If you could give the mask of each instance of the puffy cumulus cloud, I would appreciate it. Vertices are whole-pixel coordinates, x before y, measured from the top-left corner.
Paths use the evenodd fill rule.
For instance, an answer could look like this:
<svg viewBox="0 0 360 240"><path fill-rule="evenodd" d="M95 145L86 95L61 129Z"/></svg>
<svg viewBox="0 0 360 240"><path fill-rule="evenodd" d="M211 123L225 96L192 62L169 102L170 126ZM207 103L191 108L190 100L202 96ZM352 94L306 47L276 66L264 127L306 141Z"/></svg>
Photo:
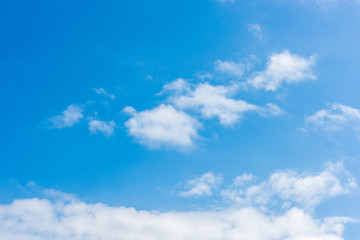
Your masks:
<svg viewBox="0 0 360 240"><path fill-rule="evenodd" d="M258 184L244 184L253 182L253 175L243 175L235 179L233 184L221 192L222 196L243 205L256 204L266 206L272 199L272 203L277 200L288 205L295 204L299 206L311 209L325 199L343 194L350 193L350 191L357 187L356 181L349 171L345 169L344 165L339 162L337 163L329 163L325 170L317 174L308 174L304 173L300 174L293 171L280 171L272 174L269 179Z"/></svg>
<svg viewBox="0 0 360 240"><path fill-rule="evenodd" d="M334 132L346 129L346 128L350 129L359 134L360 132L360 110L345 105L339 104L333 104L327 109L323 109L306 118L305 121L305 126L303 130L311 129L309 130L324 130L328 132Z"/></svg>
<svg viewBox="0 0 360 240"><path fill-rule="evenodd" d="M345 223L352 220L345 217L333 217L321 219L315 218L304 210L294 207L282 213L274 214L264 212L252 207L227 209L219 211L157 212L147 211L140 211L133 208L109 206L101 203L93 204L88 204L79 200L67 202L52 202L46 199L33 199L18 199L9 204L0 205L0 231L2 240L64 240L87 240L91 239L114 240L141 240L145 239L154 240L166 240L170 239L179 240L195 239L200 240L217 240L221 239L238 240L279 240L283 239L292 240L343 240L342 235Z"/></svg>
<svg viewBox="0 0 360 240"><path fill-rule="evenodd" d="M316 76L312 73L312 68L315 63L315 57L304 58L294 54L292 54L287 50L280 53L276 53L270 56L267 65L266 69L263 71L253 73L251 77L248 79L247 84L258 89L264 89L267 91L275 91L283 84L297 83L311 79L312 80L316 79Z"/></svg>
<svg viewBox="0 0 360 240"><path fill-rule="evenodd" d="M247 27L247 29L251 32L257 37L261 39L262 37L262 28L260 24L248 24Z"/></svg>
<svg viewBox="0 0 360 240"><path fill-rule="evenodd" d="M198 138L197 130L202 126L197 120L185 113L176 109L170 105L161 104L153 109L140 112L137 112L134 108L130 107L124 108L124 111L133 116L124 124L128 130L129 135L134 137L140 143L150 148L157 148L162 146L179 147L191 147L194 143L194 139Z"/></svg>
<svg viewBox="0 0 360 240"><path fill-rule="evenodd" d="M92 134L100 132L106 136L110 136L114 134L114 129L116 126L115 122L113 121L108 121L108 122L97 120L90 120L88 123L89 129Z"/></svg>
<svg viewBox="0 0 360 240"><path fill-rule="evenodd" d="M115 100L115 95L107 92L105 89L101 88L93 88L94 92L99 95L103 95L108 97L114 100Z"/></svg>
<svg viewBox="0 0 360 240"><path fill-rule="evenodd" d="M233 61L223 61L218 59L218 60L215 61L215 71L226 75L232 77L240 78L243 76L245 69L245 65L241 63L237 63Z"/></svg>
<svg viewBox="0 0 360 240"><path fill-rule="evenodd" d="M239 121L245 112L256 112L263 116L273 116L281 114L282 110L275 105L269 104L263 107L248 103L242 100L237 100L230 97L235 94L239 87L238 85L224 86L220 85L214 86L208 83L203 83L195 85L190 85L182 80L180 85L177 79L175 82L169 84L169 86L180 86L174 90L172 95L170 91L169 101L178 108L185 110L192 110L199 111L204 119L218 118L221 124L226 125L232 125ZM171 89L165 85L167 91ZM181 95L179 94L180 90L183 90Z"/></svg>
<svg viewBox="0 0 360 240"><path fill-rule="evenodd" d="M216 187L221 183L223 179L221 175L215 174L211 172L208 172L203 174L199 177L188 181L187 180L186 187L190 189L187 191L183 191L179 192L179 195L183 197L187 197L198 196L196 197L203 196L210 196L214 193L212 193L212 189Z"/></svg>
<svg viewBox="0 0 360 240"><path fill-rule="evenodd" d="M80 119L84 118L84 115L82 114L84 110L79 106L75 105L69 105L62 113L61 115L57 115L50 118L48 120L52 125L53 128L57 128L60 129L66 127L70 127L74 125L75 124L80 122Z"/></svg>

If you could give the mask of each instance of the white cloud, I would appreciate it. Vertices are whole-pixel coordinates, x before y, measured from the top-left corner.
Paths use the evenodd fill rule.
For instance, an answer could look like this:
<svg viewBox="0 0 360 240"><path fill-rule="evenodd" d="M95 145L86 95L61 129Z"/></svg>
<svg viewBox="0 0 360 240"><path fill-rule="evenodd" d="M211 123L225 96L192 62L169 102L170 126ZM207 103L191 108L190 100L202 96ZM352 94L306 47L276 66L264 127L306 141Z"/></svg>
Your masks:
<svg viewBox="0 0 360 240"><path fill-rule="evenodd" d="M107 92L105 89L101 88L93 88L94 92L99 95L104 95L114 100L115 100L115 95Z"/></svg>
<svg viewBox="0 0 360 240"><path fill-rule="evenodd" d="M261 39L262 37L262 28L260 24L248 24L247 27L250 32L251 32L257 37Z"/></svg>
<svg viewBox="0 0 360 240"><path fill-rule="evenodd" d="M0 240L63 240L87 240L91 239L114 240L167 240L171 239L178 240L196 239L201 240L217 240L221 239L240 240L343 240L344 224L353 221L352 218L335 216L321 219L315 217L313 212L306 208L310 205L318 204L323 199L347 193L357 186L351 174L345 169L342 163L330 164L319 174L298 173L291 171L280 171L271 175L268 180L256 185L245 187L256 180L253 174L246 173L235 178L230 190L238 190L235 194L239 198L247 198L249 205L244 207L237 205L217 210L177 211L156 211L138 210L127 207L114 207L102 203L90 204L81 201L74 196L51 189L47 189L44 193L52 199L18 199L8 204L0 204ZM183 192L184 196L211 196L213 188L217 187L222 181L222 176L208 172L198 178L188 181L189 191ZM293 201L301 203L297 206L279 210L258 206L257 201L262 198L266 200L274 194L284 201ZM244 188L241 194L240 187Z"/></svg>
<svg viewBox="0 0 360 240"><path fill-rule="evenodd" d="M94 120L90 120L88 123L90 132L93 134L99 132L103 133L106 136L110 136L114 134L114 129L116 126L115 122L113 121L106 122L104 121Z"/></svg>
<svg viewBox="0 0 360 240"><path fill-rule="evenodd" d="M274 91L278 89L282 84L287 83L297 83L311 79L312 80L316 79L316 77L312 71L312 67L315 63L315 57L304 58L294 54L291 54L288 50L271 55L268 61L266 69L263 71L254 73L246 83L256 88L261 88L267 91Z"/></svg>
<svg viewBox="0 0 360 240"><path fill-rule="evenodd" d="M179 147L188 147L193 146L195 140L198 136L197 130L201 127L200 123L195 119L183 112L176 109L170 105L161 104L161 105L153 109L140 112L136 112L136 110L131 107L127 107L123 110L133 116L124 124L128 130L129 135L133 136L140 143L150 148L157 148L162 146Z"/></svg>
<svg viewBox="0 0 360 240"><path fill-rule="evenodd" d="M325 199L348 193L353 189L358 188L354 178L349 171L345 169L342 163L339 162L334 164L328 164L327 168L318 174L300 174L293 171L280 171L273 174L269 177L269 179L258 184L247 185L246 188L243 180L239 185L239 179L251 181L253 180L253 176L244 177L244 176L236 178L233 184L221 192L224 197L228 199L244 205L250 205L257 204L265 206L270 203L269 202L271 198L273 203L277 199L284 203L290 203L298 205L307 209L311 209Z"/></svg>
<svg viewBox="0 0 360 240"><path fill-rule="evenodd" d="M278 107L272 104L268 104L266 107L262 107L248 103L246 101L234 99L230 97L238 90L238 85L225 86L217 85L219 86L214 86L207 83L202 83L191 87L194 89L190 89L190 85L186 84L186 91L182 94L178 94L178 89L170 96L169 100L177 107L181 109L186 109L199 111L203 118L207 119L214 118L214 117L219 119L221 124L226 125L232 125L239 121L242 116L245 112L256 112L264 116L273 116L281 114L282 112ZM185 89L183 86L181 89Z"/></svg>
<svg viewBox="0 0 360 240"><path fill-rule="evenodd" d="M187 180L186 187L190 189L187 191L183 191L179 192L179 195L183 197L202 196L210 196L214 193L212 193L212 189L218 186L222 182L223 178L219 175L215 174L211 172L208 172L203 174L199 177L188 181Z"/></svg>
<svg viewBox="0 0 360 240"><path fill-rule="evenodd" d="M360 135L360 110L345 105L339 104L332 104L329 109L324 109L317 112L310 116L305 119L305 126L304 130L308 129L317 130L324 130L331 133L348 128Z"/></svg>
<svg viewBox="0 0 360 240"><path fill-rule="evenodd" d="M181 94L183 93L190 92L191 90L191 86L185 79L179 78L177 79L164 85L162 91L156 95L161 95L165 93L173 92L177 94Z"/></svg>
<svg viewBox="0 0 360 240"><path fill-rule="evenodd" d="M245 69L245 65L241 63L237 63L233 61L223 61L218 59L218 60L215 61L215 71L227 75L231 77L241 78L243 76Z"/></svg>
<svg viewBox="0 0 360 240"><path fill-rule="evenodd" d="M77 123L79 123L80 119L84 118L83 114L83 110L80 106L74 105L69 105L66 110L63 111L61 115L57 115L50 118L48 120L52 125L53 128L58 128L60 129L66 127L70 127Z"/></svg>
<svg viewBox="0 0 360 240"><path fill-rule="evenodd" d="M170 240L186 240L190 239L203 240L217 240L222 239L235 240L278 240L282 239L291 240L343 240L342 235L345 223L352 220L345 217L334 217L318 219L298 208L291 208L283 213L273 214L264 212L252 207L227 209L220 211L155 212L149 211L140 211L133 208L121 207L113 207L102 203L90 204L81 201L61 202L53 203L46 199L18 199L9 204L0 205L0 231L2 240L64 240L87 240L91 239L114 240Z"/></svg>

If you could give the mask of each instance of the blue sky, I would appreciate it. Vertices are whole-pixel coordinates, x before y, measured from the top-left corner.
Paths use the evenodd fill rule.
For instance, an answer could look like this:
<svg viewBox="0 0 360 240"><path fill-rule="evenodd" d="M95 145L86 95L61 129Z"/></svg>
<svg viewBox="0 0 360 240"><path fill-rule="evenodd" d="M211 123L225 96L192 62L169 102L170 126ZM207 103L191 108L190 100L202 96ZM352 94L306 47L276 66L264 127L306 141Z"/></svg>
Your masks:
<svg viewBox="0 0 360 240"><path fill-rule="evenodd" d="M256 1L245 0L153 1L6 1L0 1L0 80L1 105L0 190L0 239L97 239L200 239L359 239L360 195L357 184L360 174L359 146L360 142L359 66L360 58L360 2L353 0L278 0ZM207 226L214 230L210 235Z"/></svg>

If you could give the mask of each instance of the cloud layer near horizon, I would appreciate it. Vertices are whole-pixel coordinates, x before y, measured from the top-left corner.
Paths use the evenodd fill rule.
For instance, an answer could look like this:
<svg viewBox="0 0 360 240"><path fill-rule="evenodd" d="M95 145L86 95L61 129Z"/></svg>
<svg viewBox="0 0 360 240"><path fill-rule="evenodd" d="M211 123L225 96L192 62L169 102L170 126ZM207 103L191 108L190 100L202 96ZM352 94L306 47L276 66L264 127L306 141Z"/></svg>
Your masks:
<svg viewBox="0 0 360 240"><path fill-rule="evenodd" d="M332 217L321 219L314 218L311 214L301 209L294 207L280 214L267 213L253 207L239 208L233 208L220 211L159 212L141 211L125 207L112 207L102 203L90 204L81 201L61 202L52 202L46 199L32 198L34 199L18 199L7 205L0 205L0 226L1 240L46 240L50 239L57 240L90 240L94 239L111 240L141 240L145 239L158 240L166 240L170 239L181 240L193 239L204 240L234 239L239 240L279 240L283 239L292 240L341 240L345 222L353 221L346 217Z"/></svg>
<svg viewBox="0 0 360 240"><path fill-rule="evenodd" d="M231 205L227 207L219 206L219 210L175 211L168 211L162 212L156 211L138 210L128 207L114 207L101 203L91 204L83 202L74 196L51 189L46 189L42 191L46 198L16 199L12 203L0 205L0 240L58 240L62 239L73 240L144 240L167 240L171 239L180 240L194 239L201 240L217 240L222 239L237 240L341 240L344 229L344 224L353 220L347 217L336 217L316 218L311 210L307 209L307 201L311 205L318 204L326 198L350 192L356 185L355 181L350 173L344 167L342 163L330 163L325 170L317 174L298 174L294 172L282 171L273 173L268 180L257 185L245 186L255 181L254 176L249 173L241 175L235 178L232 186L225 191L235 191L234 195L250 197L247 205ZM213 188L217 187L222 181L221 175L208 172L199 177L188 181L189 191L179 193L184 197L197 196L211 196ZM257 194L269 196L278 194L283 201L293 201L301 203L297 206L287 206L287 208L273 208L269 205L265 207L257 204ZM242 192L238 189L243 188L247 189ZM28 185L34 187L34 182Z"/></svg>

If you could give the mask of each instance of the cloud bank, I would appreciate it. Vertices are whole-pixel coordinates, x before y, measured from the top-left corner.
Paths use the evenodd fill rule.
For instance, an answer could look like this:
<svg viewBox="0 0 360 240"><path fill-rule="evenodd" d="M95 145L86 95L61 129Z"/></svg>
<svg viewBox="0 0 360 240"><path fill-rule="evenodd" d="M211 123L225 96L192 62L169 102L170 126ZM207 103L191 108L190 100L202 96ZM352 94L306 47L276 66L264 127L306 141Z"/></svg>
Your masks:
<svg viewBox="0 0 360 240"><path fill-rule="evenodd" d="M293 208L281 214L267 214L252 207L237 209L230 209L219 211L180 212L161 212L141 211L124 207L112 207L105 204L89 204L79 201L53 203L46 199L20 199L6 205L0 205L0 224L1 240L90 240L100 239L105 240L167 240L171 239L178 240L196 239L201 240L217 240L222 239L235 240L283 240L342 240L341 236L344 229L344 223L352 220L344 217L337 217L318 219L298 208Z"/></svg>
<svg viewBox="0 0 360 240"><path fill-rule="evenodd" d="M102 203L90 204L77 199L74 195L65 194L55 190L49 189L43 192L54 200L36 198L28 199L18 199L8 204L0 205L0 240L7 240L98 240L167 240L171 239L180 240L196 239L201 240L286 240L343 240L342 234L346 223L354 220L350 218L337 216L321 218L315 217L313 213L307 209L308 205L314 206L327 198L350 192L356 185L355 181L351 175L341 163L330 163L323 171L317 174L301 174L291 171L281 171L273 173L267 180L259 184L254 184L256 178L250 173L243 174L235 178L233 184L223 193L228 197L233 195L235 201L248 201L247 206L233 205L219 210L177 211L169 211L161 212L157 211L139 210L127 207L114 207ZM207 172L199 177L188 181L189 191L180 193L187 197L194 196L211 196L213 188L221 183L222 177L211 172ZM289 206L275 210L270 203L267 207L259 206L257 200L276 196L285 202L290 201L300 203L296 206Z"/></svg>

